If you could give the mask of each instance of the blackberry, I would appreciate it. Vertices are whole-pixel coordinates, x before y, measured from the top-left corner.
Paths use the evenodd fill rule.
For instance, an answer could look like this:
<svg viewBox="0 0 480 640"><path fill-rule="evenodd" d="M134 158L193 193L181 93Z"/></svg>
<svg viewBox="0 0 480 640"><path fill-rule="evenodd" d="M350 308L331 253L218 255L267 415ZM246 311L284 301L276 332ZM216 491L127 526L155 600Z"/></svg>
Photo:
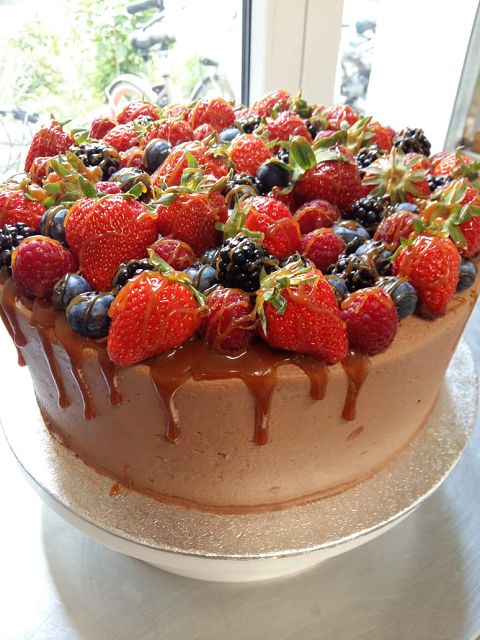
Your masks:
<svg viewBox="0 0 480 640"><path fill-rule="evenodd" d="M328 269L328 274L333 275L342 276L349 292L352 292L364 288L374 286L378 274L374 266L372 266L367 256L349 255L342 254L338 259L337 263Z"/></svg>
<svg viewBox="0 0 480 640"><path fill-rule="evenodd" d="M399 132L393 142L394 146L405 153L418 153L429 157L431 149L431 144L425 135L422 129L406 128Z"/></svg>
<svg viewBox="0 0 480 640"><path fill-rule="evenodd" d="M242 117L238 120L237 120L236 124L240 130L244 133L250 134L257 128L260 123L261 119L259 115L253 114L249 114L249 115Z"/></svg>
<svg viewBox="0 0 480 640"><path fill-rule="evenodd" d="M435 191L437 188L446 186L451 180L451 178L445 175L435 176L428 174L427 177L427 181L431 192Z"/></svg>
<svg viewBox="0 0 480 640"><path fill-rule="evenodd" d="M143 201L151 199L152 193L150 175L141 169L133 167L124 167L113 173L109 179L109 181L118 185L125 194L136 185L140 185L142 189L142 195L138 198Z"/></svg>
<svg viewBox="0 0 480 640"><path fill-rule="evenodd" d="M145 271L154 270L153 264L146 258L142 259L137 259L131 260L125 263L121 263L112 281L112 290L118 291L127 284L127 282L135 276Z"/></svg>
<svg viewBox="0 0 480 640"><path fill-rule="evenodd" d="M347 219L354 220L362 224L369 233L372 234L385 215L387 210L385 201L380 198L375 198L371 196L366 196L354 202L349 212L343 215Z"/></svg>
<svg viewBox="0 0 480 640"><path fill-rule="evenodd" d="M5 224L0 231L0 268L7 267L9 273L11 273L11 257L14 249L28 236L36 235L37 231L23 223L19 222L14 224Z"/></svg>
<svg viewBox="0 0 480 640"><path fill-rule="evenodd" d="M220 248L216 263L216 273L218 281L226 287L243 289L248 292L253 292L259 289L261 271L264 270L268 273L278 265L278 261L270 255L266 247L256 240L239 233L233 238L227 239Z"/></svg>
<svg viewBox="0 0 480 640"><path fill-rule="evenodd" d="M248 194L254 196L260 195L260 188L257 179L253 176L245 173L239 173L234 175L232 179L228 180L223 191L223 195L230 200L233 196L240 197L243 195Z"/></svg>
<svg viewBox="0 0 480 640"><path fill-rule="evenodd" d="M121 164L119 152L114 148L101 141L95 141L91 142L86 142L82 144L77 148L72 151L81 159L85 166L90 167L100 166L103 175L102 179L106 181L114 173L120 169Z"/></svg>
<svg viewBox="0 0 480 640"><path fill-rule="evenodd" d="M357 154L356 159L357 164L361 173L365 169L378 159L382 154L376 144L371 146L361 149L359 153Z"/></svg>

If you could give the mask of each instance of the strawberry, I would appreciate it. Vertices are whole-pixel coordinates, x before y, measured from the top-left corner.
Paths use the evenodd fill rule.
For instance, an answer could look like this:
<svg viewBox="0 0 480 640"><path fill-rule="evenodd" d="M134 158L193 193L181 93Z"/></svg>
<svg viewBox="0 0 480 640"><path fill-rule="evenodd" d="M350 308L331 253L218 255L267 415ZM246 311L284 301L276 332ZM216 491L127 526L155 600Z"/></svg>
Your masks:
<svg viewBox="0 0 480 640"><path fill-rule="evenodd" d="M284 111L277 116L277 117L266 124L266 128L270 140L275 140L288 141L291 136L299 135L305 138L308 142L312 143L312 137L306 125L305 120L296 114L288 111Z"/></svg>
<svg viewBox="0 0 480 640"><path fill-rule="evenodd" d="M201 331L206 343L212 346L215 350L233 352L240 352L247 349L255 334L255 319L254 308L249 295L240 289L226 288L219 286L207 297L208 314L203 321Z"/></svg>
<svg viewBox="0 0 480 640"><path fill-rule="evenodd" d="M39 229L40 223L40 219L47 208L40 202L27 198L22 190L10 190L6 188L0 188L0 227L6 224L14 224L18 222L22 222L35 229Z"/></svg>
<svg viewBox="0 0 480 640"><path fill-rule="evenodd" d="M194 139L194 133L192 127L185 121L173 119L163 119L157 121L148 127L140 142L140 146L143 150L149 142L156 138L165 140L170 143L172 147L174 147L184 142L188 142Z"/></svg>
<svg viewBox="0 0 480 640"><path fill-rule="evenodd" d="M113 194L104 196L98 199L92 198L83 198L77 201L68 212L65 221L65 231L67 242L72 251L79 259L81 271L87 280L98 290L108 289L120 263L145 256L147 249L157 238L157 225L156 216L148 211L143 203L125 196Z"/></svg>
<svg viewBox="0 0 480 640"><path fill-rule="evenodd" d="M59 122L52 120L49 126L44 126L34 135L25 161L24 170L28 172L35 158L42 156L42 157L53 156L65 152L74 142L72 137L62 130L62 126Z"/></svg>
<svg viewBox="0 0 480 640"><path fill-rule="evenodd" d="M12 275L18 290L23 294L29 297L47 298L51 296L55 283L67 273L75 271L76 263L74 256L60 242L47 237L38 235L25 238L18 247L14 249L12 256Z"/></svg>
<svg viewBox="0 0 480 640"><path fill-rule="evenodd" d="M342 321L333 289L317 270L309 268L301 269L297 261L265 277L257 294L256 309L260 322L259 331L262 338L273 347L306 354L325 361L333 363L340 361L347 355L348 345L344 322Z"/></svg>
<svg viewBox="0 0 480 640"><path fill-rule="evenodd" d="M117 125L105 134L103 140L106 144L113 147L119 151L125 151L131 147L135 146L138 143L140 135L134 122L130 122Z"/></svg>
<svg viewBox="0 0 480 640"><path fill-rule="evenodd" d="M325 110L323 114L327 121L329 128L335 131L340 130L342 122L347 122L349 126L351 126L356 123L360 116L350 105L339 105Z"/></svg>
<svg viewBox="0 0 480 640"><path fill-rule="evenodd" d="M47 177L48 164L51 159L50 157L39 156L33 160L29 172L29 176L33 182L40 186Z"/></svg>
<svg viewBox="0 0 480 640"><path fill-rule="evenodd" d="M168 350L178 347L191 337L200 326L202 309L198 301L198 295L193 291L188 276L172 270L163 274L153 271L145 271L127 282L115 299L109 310L111 321L107 345L108 354L114 363L124 366L130 366Z"/></svg>
<svg viewBox="0 0 480 640"><path fill-rule="evenodd" d="M112 120L106 117L102 117L93 120L90 127L89 134L90 138L99 140L104 138L105 135L116 126L116 123Z"/></svg>
<svg viewBox="0 0 480 640"><path fill-rule="evenodd" d="M151 247L152 251L161 258L175 270L183 270L187 267L194 264L196 260L196 256L194 251L191 246L186 243L174 238L159 238Z"/></svg>
<svg viewBox="0 0 480 640"><path fill-rule="evenodd" d="M118 194L123 193L119 185L113 182L105 182L101 181L96 183L95 186L96 191L104 195L109 194Z"/></svg>
<svg viewBox="0 0 480 640"><path fill-rule="evenodd" d="M287 257L293 253L298 249L300 242L300 232L298 224L294 219L288 208L282 203L271 198L259 196L254 198L250 202L251 206L246 216L245 227L251 231L260 232L264 234L263 243L274 257L279 258Z"/></svg>
<svg viewBox="0 0 480 640"><path fill-rule="evenodd" d="M234 125L235 119L235 114L230 104L221 98L201 98L195 105L191 111L188 118L190 125L194 129L203 124L210 124L215 130L219 132L226 128Z"/></svg>
<svg viewBox="0 0 480 640"><path fill-rule="evenodd" d="M294 216L298 223L302 234L306 234L318 228L329 228L336 222L340 220L340 212L338 208L325 200L316 199L305 203L296 210Z"/></svg>
<svg viewBox="0 0 480 640"><path fill-rule="evenodd" d="M160 204L157 209L158 221L158 232L165 236L169 236L185 242L191 246L197 255L216 244L216 222L225 222L227 215L227 210L224 197L217 191L189 192L185 189L177 188L170 193L166 191L162 199L168 204Z"/></svg>
<svg viewBox="0 0 480 640"><path fill-rule="evenodd" d="M121 167L128 167L143 168L143 150L138 146L134 146L124 151L120 151L120 159Z"/></svg>
<svg viewBox="0 0 480 640"><path fill-rule="evenodd" d="M395 305L389 295L379 287L368 287L350 294L341 304L341 315L346 324L348 338L350 349L372 356L385 351L393 341L398 329L398 317Z"/></svg>
<svg viewBox="0 0 480 640"><path fill-rule="evenodd" d="M164 183L168 186L174 186L179 185L184 171L188 166L188 152L192 155L198 163L206 172L218 178L220 178L227 175L227 167L225 161L220 158L215 156L203 143L197 141L180 144L170 153L166 159L151 176L152 185L162 187Z"/></svg>
<svg viewBox="0 0 480 640"><path fill-rule="evenodd" d="M299 250L301 254L312 261L320 271L325 272L329 266L337 262L338 258L344 251L346 246L344 241L330 229L326 228L319 228L303 236L301 240Z"/></svg>
<svg viewBox="0 0 480 640"><path fill-rule="evenodd" d="M123 124L132 121L141 116L149 116L154 120L158 120L161 112L159 108L152 103L142 100L136 100L138 101L133 101L126 105L117 117L118 124Z"/></svg>
<svg viewBox="0 0 480 640"><path fill-rule="evenodd" d="M203 140L208 137L214 134L215 138L217 137L217 132L215 128L211 125L207 123L205 123L195 128L194 132L194 140Z"/></svg>
<svg viewBox="0 0 480 640"><path fill-rule="evenodd" d="M251 134L243 134L236 137L233 141L228 151L228 156L233 163L237 173L245 173L249 175L255 176L261 164L272 158L272 153L264 141L260 138Z"/></svg>
<svg viewBox="0 0 480 640"><path fill-rule="evenodd" d="M165 107L164 112L165 116L175 119L180 120L187 120L190 110L188 106L183 104L174 103Z"/></svg>
<svg viewBox="0 0 480 640"><path fill-rule="evenodd" d="M411 242L402 248L395 259L393 265L394 274L408 279L415 288L419 299L425 312L432 316L441 316L445 314L448 302L455 294L459 278L460 256L453 242L448 238L433 236L419 235Z"/></svg>
<svg viewBox="0 0 480 640"><path fill-rule="evenodd" d="M262 117L271 116L272 111L277 112L283 111L289 108L291 97L290 92L280 89L271 92L254 102L250 110Z"/></svg>
<svg viewBox="0 0 480 640"><path fill-rule="evenodd" d="M377 122L370 122L367 127L368 131L372 134L368 141L370 144L375 145L381 150L387 153L389 153L392 147L391 129L384 127Z"/></svg>
<svg viewBox="0 0 480 640"><path fill-rule="evenodd" d="M393 204L405 201L412 202L417 198L427 198L431 195L427 179L427 174L422 164L423 158L417 154L405 154L393 147L389 155L381 156L365 169L365 175L363 182L369 194L375 197L389 196Z"/></svg>
<svg viewBox="0 0 480 640"><path fill-rule="evenodd" d="M448 176L454 179L459 178L466 177L477 182L480 169L480 163L474 161L466 155L461 152L461 148L458 148L455 152L448 154L444 152L435 155L430 158L430 171L433 176Z"/></svg>
<svg viewBox="0 0 480 640"><path fill-rule="evenodd" d="M297 181L294 188L294 194L297 205L316 199L326 200L337 207L343 212L349 210L354 202L360 197L362 187L358 168L353 156L348 150L342 147L338 147L317 152L311 167L304 171Z"/></svg>
<svg viewBox="0 0 480 640"><path fill-rule="evenodd" d="M396 211L382 220L376 230L373 239L382 241L390 251L395 251L399 246L402 238L407 239L414 233L414 221L420 217L407 209Z"/></svg>

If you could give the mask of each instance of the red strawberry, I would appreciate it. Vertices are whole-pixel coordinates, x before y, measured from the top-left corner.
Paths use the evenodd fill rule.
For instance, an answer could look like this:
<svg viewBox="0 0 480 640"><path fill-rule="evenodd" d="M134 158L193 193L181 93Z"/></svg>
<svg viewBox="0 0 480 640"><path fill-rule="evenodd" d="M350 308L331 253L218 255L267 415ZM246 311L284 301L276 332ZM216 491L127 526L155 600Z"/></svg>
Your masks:
<svg viewBox="0 0 480 640"><path fill-rule="evenodd" d="M72 138L65 132L64 132L60 123L53 119L49 126L41 127L39 131L34 135L25 161L24 170L28 172L35 158L40 157L54 156L65 152L74 142Z"/></svg>
<svg viewBox="0 0 480 640"><path fill-rule="evenodd" d="M191 246L197 255L216 244L216 222L225 222L227 215L227 210L224 197L216 190L209 193L190 192L178 190L174 200L169 204L160 204L157 210L158 218L158 232L165 236L170 236L187 243Z"/></svg>
<svg viewBox="0 0 480 640"><path fill-rule="evenodd" d="M300 242L300 233L298 225L288 208L282 203L271 198L259 196L251 199L251 206L246 216L245 227L252 231L258 231L264 233L264 238L262 242L273 256L277 258L287 257L293 253L298 249Z"/></svg>
<svg viewBox="0 0 480 640"><path fill-rule="evenodd" d="M240 289L234 289L218 287L207 297L207 304L209 308L209 312L202 324L201 331L207 344L209 344L216 350L234 352L240 352L247 349L255 334L255 323L254 308L249 295Z"/></svg>
<svg viewBox="0 0 480 640"><path fill-rule="evenodd" d="M395 251L398 247L402 238L408 239L414 231L414 220L420 218L415 214L408 210L400 210L393 213L382 220L376 230L374 236L374 240L381 240L387 246L390 251Z"/></svg>
<svg viewBox="0 0 480 640"><path fill-rule="evenodd" d="M196 260L196 254L190 245L175 238L160 238L152 245L151 249L161 258L174 269L180 271L193 264Z"/></svg>
<svg viewBox="0 0 480 640"><path fill-rule="evenodd" d="M280 89L271 92L254 102L250 110L262 117L271 116L272 111L283 111L289 108L291 97L290 92Z"/></svg>
<svg viewBox="0 0 480 640"><path fill-rule="evenodd" d="M134 146L124 151L120 152L121 167L128 167L143 168L143 151L139 146Z"/></svg>
<svg viewBox="0 0 480 640"><path fill-rule="evenodd" d="M3 187L0 191L0 227L6 224L14 224L18 222L22 222L35 229L39 228L41 218L46 209L42 203L35 200L29 200L21 190L9 190Z"/></svg>
<svg viewBox="0 0 480 640"><path fill-rule="evenodd" d="M315 229L331 227L334 223L340 220L340 212L338 208L325 200L320 200L316 199L305 203L295 211L294 217L299 224L300 230L302 234L307 234Z"/></svg>
<svg viewBox="0 0 480 640"><path fill-rule="evenodd" d="M429 315L440 316L445 314L448 302L455 294L459 276L460 256L454 244L450 239L442 237L420 235L414 239L412 243L404 247L397 256L393 264L393 271L395 275L408 278L417 291L418 298Z"/></svg>
<svg viewBox="0 0 480 640"><path fill-rule="evenodd" d="M37 184L41 186L47 175L48 164L51 159L50 157L43 157L39 156L33 160L29 171L29 175L32 181Z"/></svg>
<svg viewBox="0 0 480 640"><path fill-rule="evenodd" d="M328 267L336 262L340 254L344 252L346 246L344 241L330 229L324 228L320 228L313 231L302 237L299 250L301 254L312 261L318 269L325 273Z"/></svg>
<svg viewBox="0 0 480 640"><path fill-rule="evenodd" d="M272 347L307 354L322 360L333 363L341 360L347 355L348 345L344 322L342 321L333 290L320 273L313 269L299 269L298 264L292 263L287 267L264 278L257 296L256 308L261 322L259 328L260 334Z"/></svg>
<svg viewBox="0 0 480 640"><path fill-rule="evenodd" d="M374 135L369 139L369 143L377 146L381 150L389 153L392 147L391 129L382 126L377 122L371 122L366 129Z"/></svg>
<svg viewBox="0 0 480 640"><path fill-rule="evenodd" d="M453 178L458 178L464 176L469 178L469 168L473 162L468 156L462 153L460 149L457 149L455 153L448 154L444 152L435 155L430 158L430 171L433 176L450 176Z"/></svg>
<svg viewBox="0 0 480 640"><path fill-rule="evenodd" d="M115 122L106 117L101 117L103 118L98 118L92 121L90 128L89 135L90 138L101 140L107 133L116 126Z"/></svg>
<svg viewBox="0 0 480 640"><path fill-rule="evenodd" d="M213 99L201 98L195 105L191 111L188 118L191 126L194 129L203 124L210 124L213 128L219 132L226 128L234 125L235 119L235 114L230 104L221 98L211 98Z"/></svg>
<svg viewBox="0 0 480 640"><path fill-rule="evenodd" d="M143 150L152 139L163 139L170 143L172 147L174 147L184 142L188 142L194 140L194 133L192 127L185 121L173 119L164 119L156 122L148 127L140 142L140 146Z"/></svg>
<svg viewBox="0 0 480 640"><path fill-rule="evenodd" d="M179 185L184 171L188 165L188 160L186 152L190 152L200 165L206 172L218 178L227 175L227 167L225 161L215 156L203 143L196 141L179 145L170 153L166 159L151 176L152 185L161 187L164 183L168 186L174 186Z"/></svg>
<svg viewBox="0 0 480 640"><path fill-rule="evenodd" d="M187 120L190 110L188 106L183 104L173 103L175 104L168 105L164 110L164 114L169 117L179 120Z"/></svg>
<svg viewBox="0 0 480 640"><path fill-rule="evenodd" d="M237 173L244 173L255 176L260 166L272 157L272 152L261 138L250 134L243 134L236 137L232 143L228 151L228 156L233 163Z"/></svg>
<svg viewBox="0 0 480 640"><path fill-rule="evenodd" d="M381 156L365 169L365 175L363 182L367 192L374 197L389 196L393 204L406 201L414 202L416 198L427 198L431 195L427 179L427 174L423 166L423 159L417 154L405 154L393 147L389 155Z"/></svg>
<svg viewBox="0 0 480 640"><path fill-rule="evenodd" d="M95 183L95 187L96 191L103 194L118 194L123 192L117 183L111 182L106 182L103 181Z"/></svg>
<svg viewBox="0 0 480 640"><path fill-rule="evenodd" d="M284 111L278 115L275 119L266 124L266 128L270 139L275 140L288 141L291 136L299 135L305 138L308 142L312 143L312 137L306 125L305 120L296 114L288 111Z"/></svg>
<svg viewBox="0 0 480 640"><path fill-rule="evenodd" d="M201 324L201 309L192 290L181 278L180 274L173 272L174 276L163 275L154 271L145 271L132 279L122 288L109 309L109 315L112 320L109 331L107 346L109 356L117 365L130 366L170 349L178 347L191 337ZM183 276L187 281L189 276Z"/></svg>
<svg viewBox="0 0 480 640"><path fill-rule="evenodd" d="M113 128L104 136L103 141L108 145L113 147L119 151L124 151L138 144L139 136L139 132L136 127L134 122L127 122L129 123L117 125Z"/></svg>
<svg viewBox="0 0 480 640"><path fill-rule="evenodd" d="M76 271L76 262L74 256L59 242L47 237L38 235L29 237L22 241L20 245L14 249L12 256L12 275L18 290L23 294L30 297L47 298L51 295L55 283L68 272Z"/></svg>
<svg viewBox="0 0 480 640"><path fill-rule="evenodd" d="M342 122L347 122L349 126L352 126L360 117L350 105L339 105L324 111L324 115L328 123L330 129L335 131L340 129Z"/></svg>
<svg viewBox="0 0 480 640"><path fill-rule="evenodd" d="M203 140L213 134L217 135L217 130L209 124L205 123L195 128L194 133L194 140Z"/></svg>
<svg viewBox="0 0 480 640"><path fill-rule="evenodd" d="M326 200L339 208L343 212L349 210L354 202L360 197L362 185L357 165L352 154L347 149L339 147L334 149L329 149L317 155L317 165L305 171L298 180L294 188L295 199L298 205L316 199Z"/></svg>
<svg viewBox="0 0 480 640"><path fill-rule="evenodd" d="M351 349L372 356L385 351L393 341L398 329L398 315L394 304L390 296L380 288L372 287L362 289L351 294L341 303L341 315L346 324L349 345Z"/></svg>
<svg viewBox="0 0 480 640"><path fill-rule="evenodd" d="M108 289L120 263L145 257L148 247L157 239L156 216L148 211L143 203L131 198L113 194L94 199L83 198L76 202L68 212L65 222L66 239L73 253L79 257L80 269L87 280L98 290Z"/></svg>
<svg viewBox="0 0 480 640"><path fill-rule="evenodd" d="M149 116L154 120L158 120L160 116L160 109L152 103L142 100L138 100L129 103L120 113L117 117L117 123L122 124L132 121L141 116Z"/></svg>

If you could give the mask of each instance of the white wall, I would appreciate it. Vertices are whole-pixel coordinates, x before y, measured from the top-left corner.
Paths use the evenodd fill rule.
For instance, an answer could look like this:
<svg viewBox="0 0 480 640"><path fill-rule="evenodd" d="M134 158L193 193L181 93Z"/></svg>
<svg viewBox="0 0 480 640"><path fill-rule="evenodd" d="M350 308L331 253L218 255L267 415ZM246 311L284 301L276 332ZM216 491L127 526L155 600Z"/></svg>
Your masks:
<svg viewBox="0 0 480 640"><path fill-rule="evenodd" d="M478 4L478 0L459 0L452 2L446 0L383 0L379 8L374 57L365 111L374 114L376 119L397 129L407 126L422 127L432 143L432 150L440 150L444 144L461 74L475 14Z"/></svg>

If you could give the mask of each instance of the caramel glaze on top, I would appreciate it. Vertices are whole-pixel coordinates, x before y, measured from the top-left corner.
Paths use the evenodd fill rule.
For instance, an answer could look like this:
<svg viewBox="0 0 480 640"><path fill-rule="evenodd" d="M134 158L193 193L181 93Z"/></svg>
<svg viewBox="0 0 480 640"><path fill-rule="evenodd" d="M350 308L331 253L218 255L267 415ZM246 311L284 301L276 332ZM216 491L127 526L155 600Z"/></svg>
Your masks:
<svg viewBox="0 0 480 640"><path fill-rule="evenodd" d="M192 340L175 349L159 355L144 363L149 365L151 378L165 412L167 423L166 438L174 443L179 439L181 418L175 408L175 393L190 378L197 381L239 378L245 383L255 400L255 415L254 442L260 446L268 442L268 417L272 398L277 382L277 369L284 365L295 365L301 368L309 378L312 400L321 400L325 395L329 376L328 367L325 363L304 355L278 351L259 341L254 343L245 351L237 355L228 355L214 351L202 342ZM52 345L62 345L69 359L71 372L76 381L83 400L85 420L90 420L97 416L91 393L82 371L84 349L93 349L97 352L99 362L108 391L111 406L115 406L123 402L118 383L118 367L110 360L106 348L106 340L95 340L83 337L71 330L66 320L65 314L54 310L49 303L35 298L33 303L21 297L21 301L31 309L30 324L36 328L58 395L59 406L66 408L70 403ZM26 364L21 350L27 342L18 322L16 306L20 298L12 279L8 278L4 282L0 303L0 315L18 351L18 360L21 367ZM342 363L348 382L348 388L342 416L346 420L354 420L356 399L369 370L369 362L366 356L350 354Z"/></svg>

